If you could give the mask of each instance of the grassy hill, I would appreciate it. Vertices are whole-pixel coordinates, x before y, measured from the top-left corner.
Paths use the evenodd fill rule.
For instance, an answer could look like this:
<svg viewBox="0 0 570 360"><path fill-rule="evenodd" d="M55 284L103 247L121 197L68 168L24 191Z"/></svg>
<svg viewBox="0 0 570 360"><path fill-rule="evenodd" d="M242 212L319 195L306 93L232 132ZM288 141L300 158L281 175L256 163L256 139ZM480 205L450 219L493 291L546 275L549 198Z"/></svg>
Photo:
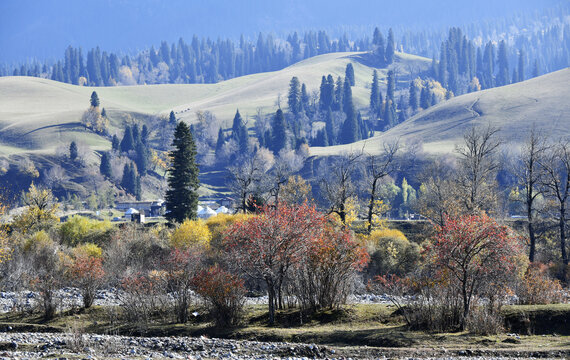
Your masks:
<svg viewBox="0 0 570 360"><path fill-rule="evenodd" d="M309 92L319 89L322 75L344 76L346 66L350 61L354 65L356 85L353 89L354 100L360 109L368 106L370 86L375 59L368 53L332 53L311 58L279 71L256 74L233 79L215 84L173 84L91 88L60 83L45 79L26 77L0 77L0 156L28 153L51 154L59 146L68 144L73 140L79 140L96 150L110 148L108 140L84 130L79 121L83 112L88 108L90 93L95 90L112 120L112 134L122 125L120 120L123 113L156 114L167 114L173 109L182 120L191 122L195 120L195 111L208 109L229 126L236 109L240 109L242 116L251 118L259 107L266 113L274 112L277 108L276 101L281 94L281 105L285 107L289 81L294 75L307 85ZM401 87L406 87L411 75L415 76L429 67L431 60L411 55L397 53L396 62L390 67L396 69ZM387 68L378 69L381 81L384 88Z"/></svg>
<svg viewBox="0 0 570 360"><path fill-rule="evenodd" d="M444 153L452 152L455 145L461 143L463 133L473 125L492 125L500 128L500 135L506 144L513 147L519 146L533 125L553 140L570 135L570 102L567 97L570 89L570 69L565 69L519 83L460 96L441 103L422 112L384 133L367 140L348 145L310 149L313 155L332 155L352 150L361 150L364 145L365 151L373 153L380 150L382 142L400 138L404 142L422 141L425 152Z"/></svg>

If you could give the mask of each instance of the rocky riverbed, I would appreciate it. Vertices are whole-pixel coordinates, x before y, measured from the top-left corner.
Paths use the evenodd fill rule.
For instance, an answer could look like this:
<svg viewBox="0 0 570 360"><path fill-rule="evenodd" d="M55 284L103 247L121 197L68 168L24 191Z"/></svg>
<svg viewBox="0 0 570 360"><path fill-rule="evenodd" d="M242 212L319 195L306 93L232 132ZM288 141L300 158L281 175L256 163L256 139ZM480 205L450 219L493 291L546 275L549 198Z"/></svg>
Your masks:
<svg viewBox="0 0 570 360"><path fill-rule="evenodd" d="M570 353L558 351L548 351L532 353L498 353L492 350L462 350L448 351L444 349L377 349L365 347L343 348L336 348L311 344L296 344L275 342L239 341L234 340L184 337L136 337L69 333L65 334L43 333L15 333L5 332L0 334L0 359L34 359L41 358L64 359L211 359L383 359L391 358L416 359L520 359L532 357L549 358L567 358Z"/></svg>

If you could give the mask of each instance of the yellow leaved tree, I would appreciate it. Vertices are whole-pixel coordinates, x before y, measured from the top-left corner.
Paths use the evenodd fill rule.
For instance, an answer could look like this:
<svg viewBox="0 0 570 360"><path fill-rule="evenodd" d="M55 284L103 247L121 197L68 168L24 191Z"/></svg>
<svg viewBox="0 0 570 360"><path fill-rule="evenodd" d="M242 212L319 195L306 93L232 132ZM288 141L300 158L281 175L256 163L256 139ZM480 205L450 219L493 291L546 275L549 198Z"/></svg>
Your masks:
<svg viewBox="0 0 570 360"><path fill-rule="evenodd" d="M55 214L58 209L58 206L52 193L49 189L41 189L37 187L32 183L28 191L23 196L23 200L27 207L25 211L14 218L12 225L14 230L18 231L21 233L29 233L50 228L59 222L59 218Z"/></svg>

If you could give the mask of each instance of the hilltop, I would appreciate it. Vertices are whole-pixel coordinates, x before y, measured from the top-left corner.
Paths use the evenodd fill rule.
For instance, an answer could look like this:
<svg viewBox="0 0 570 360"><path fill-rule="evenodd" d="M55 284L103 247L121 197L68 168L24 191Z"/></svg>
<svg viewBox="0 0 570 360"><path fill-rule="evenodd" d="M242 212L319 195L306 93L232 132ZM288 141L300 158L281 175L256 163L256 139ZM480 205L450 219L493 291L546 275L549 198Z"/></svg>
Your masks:
<svg viewBox="0 0 570 360"><path fill-rule="evenodd" d="M352 90L357 109L367 107L373 70L378 69L384 93L387 68L376 67L374 58L368 53L351 52L326 54L307 59L282 70L245 76L213 84L175 84L110 87L82 87L34 77L0 77L0 156L29 153L53 154L58 146L67 145L73 140L79 140L95 150L104 150L110 147L109 141L84 129L79 122L82 114L88 107L90 93L96 90L111 120L111 134L120 132L123 127L122 120L125 114L140 115L166 115L173 109L179 119L189 122L195 121L195 112L199 110L212 112L228 126L237 108L249 120L248 127L253 124L252 116L260 109L265 113L271 113L277 110L277 100L280 94L281 106L286 106L286 97L290 80L294 76L307 85L309 92L318 90L322 75L344 76L346 65L352 61L355 72L356 85ZM397 71L400 88L405 88L409 80L429 68L429 59L397 52L395 62L390 67Z"/></svg>
<svg viewBox="0 0 570 360"><path fill-rule="evenodd" d="M570 135L570 103L567 98L570 81L570 68L562 70L510 85L467 94L450 99L419 113L402 123L389 130L370 139L352 144L323 148L312 148L311 153L318 156L333 155L352 150L359 150L364 147L367 152L378 152L383 142L399 139L404 142L421 142L425 151L432 153L451 153L456 144L461 144L464 131L474 125L490 125L500 128L500 135L505 143L513 147L519 146L533 125L548 137L553 140Z"/></svg>

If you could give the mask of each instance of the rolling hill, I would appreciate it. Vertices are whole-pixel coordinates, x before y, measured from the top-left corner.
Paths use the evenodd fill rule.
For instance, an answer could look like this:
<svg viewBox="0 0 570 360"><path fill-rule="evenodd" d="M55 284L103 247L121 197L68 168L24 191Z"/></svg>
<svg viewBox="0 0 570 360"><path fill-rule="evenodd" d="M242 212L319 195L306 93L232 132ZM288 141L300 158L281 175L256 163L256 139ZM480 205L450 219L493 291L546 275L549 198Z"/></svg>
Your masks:
<svg viewBox="0 0 570 360"><path fill-rule="evenodd" d="M354 65L356 85L353 89L353 96L358 108L368 106L370 84L375 64L373 56L366 53L333 53L310 58L279 71L255 74L213 84L179 84L108 87L83 87L56 82L50 80L30 77L0 77L0 156L29 153L52 154L58 146L67 145L74 139L90 145L93 150L107 149L111 145L106 139L84 130L79 121L83 112L88 108L90 93L95 90L111 119L111 134L123 127L121 116L126 113L152 115L168 114L173 109L178 118L190 122L194 121L196 110L209 110L229 126L237 107L245 118L251 118L259 107L267 114L277 110L276 100L281 94L281 105L285 104L289 81L296 75L301 82L306 84L309 91L318 90L322 75L344 76L346 66L350 61ZM430 60L412 55L397 53L395 63L390 67L395 69L402 88L407 87L411 72L414 76L430 67ZM386 68L378 68L381 81L385 87Z"/></svg>
<svg viewBox="0 0 570 360"><path fill-rule="evenodd" d="M570 102L567 97L570 86L570 68L558 71L518 83L455 97L421 112L386 132L367 140L347 145L322 148L311 148L311 154L319 156L332 155L353 150L360 150L364 147L366 152L375 153L381 150L381 143L400 138L402 142L421 142L425 151L431 153L448 153L453 151L455 145L462 142L463 133L473 125L490 125L500 128L500 135L507 146L517 147L524 140L529 130L534 126L551 139L570 136Z"/></svg>

